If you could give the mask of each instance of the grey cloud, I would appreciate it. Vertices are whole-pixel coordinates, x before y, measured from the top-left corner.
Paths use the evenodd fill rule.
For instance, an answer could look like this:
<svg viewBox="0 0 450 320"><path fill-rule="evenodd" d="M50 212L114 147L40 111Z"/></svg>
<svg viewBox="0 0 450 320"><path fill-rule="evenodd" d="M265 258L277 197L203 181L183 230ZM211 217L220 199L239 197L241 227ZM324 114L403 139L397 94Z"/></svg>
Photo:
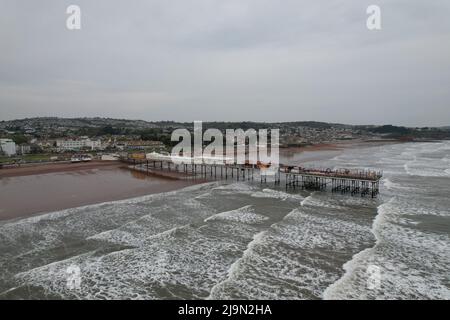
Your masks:
<svg viewBox="0 0 450 320"><path fill-rule="evenodd" d="M245 120L268 121L312 120L352 123L393 123L407 125L448 125L450 121L450 40L450 3L446 0L427 1L423 0L373 1L382 8L383 30L370 33L365 27L365 10L372 1L344 0L309 1L287 0L172 0L168 1L54 0L0 0L0 120L41 115L70 116L108 116L152 120L169 119L186 121L201 120ZM68 31L65 27L65 9L70 4L78 4L82 10L82 31Z"/></svg>

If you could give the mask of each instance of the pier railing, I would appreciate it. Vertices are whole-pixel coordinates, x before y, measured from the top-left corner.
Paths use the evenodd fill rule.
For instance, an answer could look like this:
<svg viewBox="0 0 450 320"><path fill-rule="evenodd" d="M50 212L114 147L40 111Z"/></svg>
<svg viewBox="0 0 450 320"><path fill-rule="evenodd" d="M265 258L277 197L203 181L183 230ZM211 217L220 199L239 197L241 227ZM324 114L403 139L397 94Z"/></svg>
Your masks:
<svg viewBox="0 0 450 320"><path fill-rule="evenodd" d="M329 169L306 168L297 166L280 165L275 169L269 164L243 164L203 163L198 164L190 162L180 163L176 163L168 158L161 159L161 158L136 159L122 158L121 160L130 165L131 168L151 174L157 172L161 175L162 172L171 177L177 177L188 179L227 180L231 179L239 181L246 180L253 181L257 178L262 185L272 181L276 186L284 183L287 189L331 190L333 192L348 193L352 195L358 195L376 197L379 192L379 185L382 175L381 171L355 169Z"/></svg>
<svg viewBox="0 0 450 320"><path fill-rule="evenodd" d="M357 179L371 180L376 181L380 180L383 174L382 171L367 170L355 169L349 169L343 168L334 170L329 168L325 169L307 168L296 166L287 166L281 165L280 168L284 173L294 173L308 175L314 175L324 177L336 178Z"/></svg>

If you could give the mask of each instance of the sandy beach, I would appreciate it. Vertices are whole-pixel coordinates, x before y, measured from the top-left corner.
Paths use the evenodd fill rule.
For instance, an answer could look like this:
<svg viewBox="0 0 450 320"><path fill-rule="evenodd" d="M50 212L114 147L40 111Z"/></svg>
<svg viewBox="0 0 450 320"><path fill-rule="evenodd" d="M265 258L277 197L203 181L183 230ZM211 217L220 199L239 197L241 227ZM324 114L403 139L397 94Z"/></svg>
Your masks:
<svg viewBox="0 0 450 320"><path fill-rule="evenodd" d="M4 168L0 170L0 178L7 177L12 177L51 173L60 172L69 172L73 171L94 169L101 168L116 168L125 167L125 165L118 161L90 161L92 162L79 163L57 162L53 163L33 164L23 164L19 166L13 167Z"/></svg>

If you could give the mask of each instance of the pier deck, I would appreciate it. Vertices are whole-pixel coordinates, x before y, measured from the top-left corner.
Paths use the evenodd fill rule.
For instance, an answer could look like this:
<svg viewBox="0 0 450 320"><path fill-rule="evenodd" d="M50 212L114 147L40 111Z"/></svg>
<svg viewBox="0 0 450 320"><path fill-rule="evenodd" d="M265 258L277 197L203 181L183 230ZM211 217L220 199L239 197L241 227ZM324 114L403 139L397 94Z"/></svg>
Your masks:
<svg viewBox="0 0 450 320"><path fill-rule="evenodd" d="M367 195L375 198L379 192L379 184L383 172L370 170L338 169L339 170L305 168L297 166L291 166L281 165L275 170L269 166L264 165L244 164L246 165L215 163L175 163L169 159L153 159L149 158L140 160L136 159L122 159L122 161L128 164L137 170L150 173L160 172L165 172L170 175L175 174L185 179L229 180L230 179L240 181L250 181L259 180L261 184L273 183L275 185L280 185L284 183L287 189L302 189L338 192L343 194L348 193L352 195L359 195L363 197Z"/></svg>

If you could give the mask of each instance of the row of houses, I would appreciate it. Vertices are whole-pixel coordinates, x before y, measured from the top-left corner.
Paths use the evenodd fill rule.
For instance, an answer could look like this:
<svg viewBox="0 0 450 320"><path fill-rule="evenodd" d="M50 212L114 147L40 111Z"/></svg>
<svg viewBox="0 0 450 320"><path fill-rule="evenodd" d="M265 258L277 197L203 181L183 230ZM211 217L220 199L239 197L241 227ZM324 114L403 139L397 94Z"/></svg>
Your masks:
<svg viewBox="0 0 450 320"><path fill-rule="evenodd" d="M26 154L31 153L32 150L31 145L35 147L32 148L46 152L59 152L84 150L95 151L113 149L121 151L128 150L163 150L165 146L162 142L158 141L136 140L123 140L107 139L109 140L92 139L88 137L81 137L77 138L50 140L45 139L41 140L35 139L30 140L30 144L24 144L18 145L11 139L0 139L0 154L11 156L18 154Z"/></svg>
<svg viewBox="0 0 450 320"><path fill-rule="evenodd" d="M80 139L69 139L57 140L56 142L56 146L59 151L72 150L88 149L93 150L97 150L102 149L102 144L100 140L92 140L88 138L82 138Z"/></svg>
<svg viewBox="0 0 450 320"><path fill-rule="evenodd" d="M164 148L164 144L159 141L135 140L123 140L119 141L110 139L102 141L100 140L92 140L87 137L82 137L78 139L62 139L56 141L56 145L57 151L80 150L80 149L99 150L104 150L112 148L120 150L124 150L128 149L135 150L143 150L151 148L158 149Z"/></svg>

